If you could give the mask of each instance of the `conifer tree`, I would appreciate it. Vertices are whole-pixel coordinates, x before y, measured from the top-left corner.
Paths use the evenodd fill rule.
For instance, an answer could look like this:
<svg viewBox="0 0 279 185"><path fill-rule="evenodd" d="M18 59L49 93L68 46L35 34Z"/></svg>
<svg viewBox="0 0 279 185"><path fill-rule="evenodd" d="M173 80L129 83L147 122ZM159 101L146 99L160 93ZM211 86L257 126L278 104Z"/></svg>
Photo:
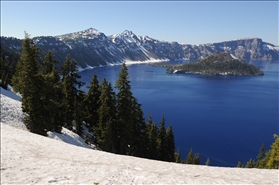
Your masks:
<svg viewBox="0 0 279 185"><path fill-rule="evenodd" d="M205 165L209 166L210 162L210 160L211 159L207 158Z"/></svg>
<svg viewBox="0 0 279 185"><path fill-rule="evenodd" d="M40 96L42 93L41 89L42 79L38 72L38 58L39 54L38 49L34 44L27 33L25 33L25 37L22 42L22 52L20 58L16 67L16 72L12 80L14 92L19 92L22 96L22 111L26 113L26 115L24 119L24 123L31 132L43 135L46 135L47 129L46 131L47 126L43 124L43 113L42 102Z"/></svg>
<svg viewBox="0 0 279 185"><path fill-rule="evenodd" d="M266 167L270 169L279 169L279 138L277 134L274 134L274 138L275 140L271 146L271 150L268 152L267 156L267 160Z"/></svg>
<svg viewBox="0 0 279 185"><path fill-rule="evenodd" d="M237 167L239 168L243 168L243 165L241 161L238 161Z"/></svg>
<svg viewBox="0 0 279 185"><path fill-rule="evenodd" d="M152 159L160 160L159 159L159 153L157 145L158 133L158 129L156 123L152 121L152 117L150 114L147 121L147 136L148 140L147 149L147 154L148 152L147 158Z"/></svg>
<svg viewBox="0 0 279 185"><path fill-rule="evenodd" d="M43 84L41 84L41 90L42 92L41 97L43 108L43 116L44 116L43 120L47 126L47 130L51 131L55 131L59 133L61 132L62 127L64 123L64 118L63 99L62 84L58 70L55 68L54 64L59 62L55 60L54 60L52 56L53 54L52 52L48 52L48 53L44 58L40 72L40 76L41 75L43 80Z"/></svg>
<svg viewBox="0 0 279 185"><path fill-rule="evenodd" d="M120 70L118 79L116 83L116 87L118 90L117 97L117 101L118 121L118 126L120 131L119 140L119 153L122 154L127 154L128 146L132 136L131 137L130 129L133 119L131 112L133 108L133 102L132 104L133 99L130 82L128 79L128 71L127 67L125 63L123 63L121 70Z"/></svg>
<svg viewBox="0 0 279 185"><path fill-rule="evenodd" d="M193 164L200 165L200 158L199 153L198 153L194 155L194 159Z"/></svg>
<svg viewBox="0 0 279 185"><path fill-rule="evenodd" d="M251 157L250 160L247 162L245 167L248 168L255 168L256 167L256 163Z"/></svg>
<svg viewBox="0 0 279 185"><path fill-rule="evenodd" d="M7 52L1 44L0 47L0 64L1 68L0 73L0 86L6 90L9 84L12 85L12 78L15 73L16 69L16 65L19 59L19 55L16 53L12 51L13 52Z"/></svg>
<svg viewBox="0 0 279 185"><path fill-rule="evenodd" d="M262 145L260 149L260 151L257 157L258 159L258 161L256 163L257 168L264 168L265 166L265 162L266 164L264 157L265 159L265 146L263 142Z"/></svg>
<svg viewBox="0 0 279 185"><path fill-rule="evenodd" d="M143 116L143 112L141 108L141 103L140 105L135 97L132 97L132 108L131 113L132 117L132 121L128 128L129 128L130 134L130 138L128 142L128 154L133 156L142 157L146 156L146 150L147 152L146 145L145 147L147 141L146 126L145 121Z"/></svg>
<svg viewBox="0 0 279 185"><path fill-rule="evenodd" d="M81 90L78 90L77 94L75 98L75 111L74 118L75 116L74 123L74 129L75 127L74 131L79 135L81 135L83 134L82 130L83 132L82 126L84 114L84 110L83 112L84 106L85 92Z"/></svg>
<svg viewBox="0 0 279 185"><path fill-rule="evenodd" d="M1 56L0 59L0 68L1 66L0 75L0 86L5 89L7 89L8 83L9 85L8 78L8 63L9 63L5 58ZM2 55L2 52L1 53Z"/></svg>
<svg viewBox="0 0 279 185"><path fill-rule="evenodd" d="M159 125L161 126L159 126L158 139L158 147L160 158L160 160L164 161L168 161L168 157L167 144L166 132L165 125L165 120L164 115L163 113L162 118Z"/></svg>
<svg viewBox="0 0 279 185"><path fill-rule="evenodd" d="M61 70L62 72L63 90L64 96L64 107L66 111L65 112L65 127L71 130L73 130L72 125L73 127L73 122L74 120L78 120L76 112L76 102L78 94L78 90L84 83L78 80L78 79L82 77L78 74L78 69L77 62L70 57L70 55L67 55L66 59L63 65Z"/></svg>
<svg viewBox="0 0 279 185"><path fill-rule="evenodd" d="M264 158L265 152L265 146L263 142L262 145L260 149L260 152L257 157L259 159L257 160L262 160Z"/></svg>
<svg viewBox="0 0 279 185"><path fill-rule="evenodd" d="M174 157L175 151L175 145L174 136L172 128L172 125L171 125L167 128L166 132L166 136L167 150L167 161L171 162L175 162L175 155Z"/></svg>
<svg viewBox="0 0 279 185"><path fill-rule="evenodd" d="M194 164L194 158L192 148L191 149L187 156L186 160L186 164Z"/></svg>
<svg viewBox="0 0 279 185"><path fill-rule="evenodd" d="M85 114L84 116L86 124L90 131L93 131L96 127L99 121L98 112L97 112L100 106L98 102L101 94L99 86L99 82L97 78L97 74L94 74L94 75L90 83L90 86L87 86L88 90L89 89L87 94L85 98Z"/></svg>
<svg viewBox="0 0 279 185"><path fill-rule="evenodd" d="M176 151L174 155L175 157L175 162L178 163L183 163L182 159L181 161L180 152L180 150L179 147L177 153Z"/></svg>
<svg viewBox="0 0 279 185"><path fill-rule="evenodd" d="M107 82L108 81L104 78L101 83L100 86L100 91L101 93L100 98L98 102L100 106L98 110L98 115L99 119L98 126L94 133L96 141L99 147L104 150L109 152L118 153L119 151L119 131L117 126L116 111L116 106L115 93L113 92L111 84Z"/></svg>

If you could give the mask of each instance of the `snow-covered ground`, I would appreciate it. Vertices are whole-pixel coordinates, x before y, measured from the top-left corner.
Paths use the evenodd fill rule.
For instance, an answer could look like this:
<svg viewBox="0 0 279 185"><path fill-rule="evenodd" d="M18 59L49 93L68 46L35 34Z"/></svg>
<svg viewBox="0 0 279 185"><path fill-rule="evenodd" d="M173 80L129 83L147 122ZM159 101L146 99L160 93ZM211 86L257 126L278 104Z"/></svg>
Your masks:
<svg viewBox="0 0 279 185"><path fill-rule="evenodd" d="M0 86L1 95L0 93L1 113L1 117L0 122L3 123L7 124L14 127L19 128L23 130L27 130L24 124L22 123L23 115L21 108L21 103L20 101L21 97L15 94L10 90L6 90L1 87Z"/></svg>
<svg viewBox="0 0 279 185"><path fill-rule="evenodd" d="M50 132L50 131L47 133L49 138L51 138L57 140L62 141L66 143L70 144L87 148L92 148L86 144L82 138L77 134L63 127L61 131L61 134L54 132Z"/></svg>
<svg viewBox="0 0 279 185"><path fill-rule="evenodd" d="M235 168L213 167L194 165L179 164L149 160L127 156L117 155L76 146L54 140L11 127L6 124L1 124L1 184L97 184L260 184L264 185L271 184L278 184L278 170L243 169Z"/></svg>
<svg viewBox="0 0 279 185"><path fill-rule="evenodd" d="M27 130L26 126L23 124L22 120L24 116L24 115L21 109L21 98L18 94L13 93L11 89L7 90L4 89L0 87L1 95L0 93L1 105L1 117L0 122L22 130ZM84 141L80 136L65 128L62 128L61 134L54 132L50 132L50 131L47 133L50 138L61 141L78 146L79 146L87 148L91 148Z"/></svg>
<svg viewBox="0 0 279 185"><path fill-rule="evenodd" d="M187 165L143 159L134 157L117 155L77 146L35 134L33 134L21 128L20 123L16 114L20 112L14 111L8 109L20 106L20 101L12 99L4 94L1 88L1 184L85 184L182 184L260 184L264 185L271 184L278 184L279 170L253 169L214 167L199 165ZM67 129L62 136L72 135ZM72 140L80 140L73 135ZM6 117L2 120L2 113ZM13 121L18 122L17 124L12 124ZM10 114L11 121L8 120ZM52 133L55 137L57 134Z"/></svg>

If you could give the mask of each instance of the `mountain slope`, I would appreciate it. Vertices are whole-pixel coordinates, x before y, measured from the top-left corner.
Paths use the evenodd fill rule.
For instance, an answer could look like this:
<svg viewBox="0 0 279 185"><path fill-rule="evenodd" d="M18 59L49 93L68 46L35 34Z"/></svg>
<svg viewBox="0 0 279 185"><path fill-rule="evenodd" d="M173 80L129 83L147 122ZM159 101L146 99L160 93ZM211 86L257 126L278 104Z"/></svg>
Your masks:
<svg viewBox="0 0 279 185"><path fill-rule="evenodd" d="M39 46L43 54L50 50L56 52L54 57L60 61L60 65L65 59L67 54L71 54L72 58L78 61L80 67L85 68L89 66L95 66L120 63L130 61L143 61L166 60L177 60L184 59L197 60L208 56L216 52L228 52L240 59L245 61L258 60L279 60L279 47L263 41L259 38L247 38L235 40L216 43L195 45L185 44L180 44L176 42L169 42L161 41L145 36L141 36L126 30L122 33L109 36L93 28L89 28L89 29L82 31L56 36L43 36L33 38L35 45ZM1 37L1 44L5 49L10 50L21 51L21 40L14 38Z"/></svg>
<svg viewBox="0 0 279 185"><path fill-rule="evenodd" d="M278 170L252 169L230 168L212 167L196 165L189 165L155 161L127 156L122 156L75 146L44 137L11 127L5 124L1 124L1 184L47 184L51 183L58 184L278 184Z"/></svg>

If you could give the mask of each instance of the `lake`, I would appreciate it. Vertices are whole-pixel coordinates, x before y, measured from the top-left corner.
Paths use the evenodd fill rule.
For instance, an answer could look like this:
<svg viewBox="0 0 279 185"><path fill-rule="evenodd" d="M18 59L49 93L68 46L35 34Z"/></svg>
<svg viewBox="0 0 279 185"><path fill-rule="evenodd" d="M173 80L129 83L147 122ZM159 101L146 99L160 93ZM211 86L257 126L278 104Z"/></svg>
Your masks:
<svg viewBox="0 0 279 185"><path fill-rule="evenodd" d="M205 164L206 159L209 158L211 166L226 166L235 167L240 160L245 164L251 158L255 159L263 142L268 150L273 141L273 134L278 132L278 102L278 71L279 61L258 61L252 63L264 71L265 75L261 76L209 76L185 74L167 74L165 68L155 67L148 64L127 65L133 93L141 104L146 118L152 113L153 120L158 124L163 114L165 115L166 125L172 124L175 137L176 149L179 148L181 157L184 160L192 147L194 153L199 153L201 158L201 164ZM94 73L98 74L99 81L101 81L104 77L115 86L121 66L106 66L87 70L80 72L81 80L87 84L81 88L87 92L86 86L88 86Z"/></svg>

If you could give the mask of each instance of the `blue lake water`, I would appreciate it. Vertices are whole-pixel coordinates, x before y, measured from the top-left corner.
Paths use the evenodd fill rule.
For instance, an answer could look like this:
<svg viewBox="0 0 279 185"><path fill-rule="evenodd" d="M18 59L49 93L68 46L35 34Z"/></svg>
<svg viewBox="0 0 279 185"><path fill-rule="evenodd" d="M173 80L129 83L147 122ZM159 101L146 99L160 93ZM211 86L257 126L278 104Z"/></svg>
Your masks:
<svg viewBox="0 0 279 185"><path fill-rule="evenodd" d="M279 98L278 87L278 70L279 62L259 62L252 63L264 71L265 75L261 76L210 76L183 74L167 74L165 68L155 67L148 64L128 65L129 75L134 95L142 105L142 108L145 114L145 119L151 113L154 121L158 124L164 113L167 127L171 122L172 124L175 136L176 148L179 148L182 159L185 159L191 147L194 152L200 154L202 165L209 157L211 166L236 166L239 160L245 163L251 158L255 159L263 141L268 149L274 140L272 135L279 132L278 109ZM121 66L105 66L79 72L82 77L81 81L85 82L88 86L94 73L98 74L99 82L104 77L114 85L118 78L118 74ZM81 88L87 92L87 90L84 86Z"/></svg>

